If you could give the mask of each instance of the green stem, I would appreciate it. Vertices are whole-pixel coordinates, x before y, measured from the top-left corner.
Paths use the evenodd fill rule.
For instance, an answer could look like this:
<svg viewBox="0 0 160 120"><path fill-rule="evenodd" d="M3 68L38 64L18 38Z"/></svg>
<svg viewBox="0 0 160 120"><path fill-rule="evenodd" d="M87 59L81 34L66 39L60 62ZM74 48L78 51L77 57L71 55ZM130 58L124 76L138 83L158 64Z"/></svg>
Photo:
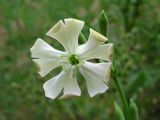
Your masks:
<svg viewBox="0 0 160 120"><path fill-rule="evenodd" d="M126 98L125 93L120 83L117 79L117 78L118 77L114 78L114 81L117 89L120 96L120 98L123 104L125 116L127 119L128 120L129 120L129 106Z"/></svg>
<svg viewBox="0 0 160 120"><path fill-rule="evenodd" d="M125 109L123 109L126 119L129 120L130 120L129 105L126 98L124 90L123 90L121 85L119 81L117 79L117 74L116 67L113 61L112 70L112 77L114 80L115 84L120 96L120 98L123 104L123 108ZM107 27L108 21L106 13L103 11L102 11L99 17L99 20L98 20L100 32L102 34L105 36L106 36L107 32Z"/></svg>

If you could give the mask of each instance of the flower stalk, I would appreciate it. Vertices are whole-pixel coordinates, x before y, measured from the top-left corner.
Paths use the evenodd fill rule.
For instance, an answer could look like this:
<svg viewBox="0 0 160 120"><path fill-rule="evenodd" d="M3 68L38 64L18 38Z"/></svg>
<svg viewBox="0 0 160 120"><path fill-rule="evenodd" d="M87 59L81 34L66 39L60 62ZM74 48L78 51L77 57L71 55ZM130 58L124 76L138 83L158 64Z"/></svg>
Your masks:
<svg viewBox="0 0 160 120"><path fill-rule="evenodd" d="M124 115L127 120L130 120L130 113L129 106L124 90L122 87L122 86L117 78L117 70L114 62L112 63L112 67L111 71L112 71L111 75L113 79L117 90L120 96L121 101L123 105L123 109ZM108 21L106 13L103 11L105 10L103 10L100 15L99 18L99 22L98 20L99 25L100 33L106 36L107 34L107 27Z"/></svg>
<svg viewBox="0 0 160 120"><path fill-rule="evenodd" d="M129 106L127 100L124 90L122 87L122 86L117 78L117 72L116 67L114 62L113 61L112 68L112 74L111 75L113 79L117 90L120 96L121 101L123 105L124 110L123 108L124 114L127 120L131 120L129 119L130 117L129 118L130 115L129 110Z"/></svg>

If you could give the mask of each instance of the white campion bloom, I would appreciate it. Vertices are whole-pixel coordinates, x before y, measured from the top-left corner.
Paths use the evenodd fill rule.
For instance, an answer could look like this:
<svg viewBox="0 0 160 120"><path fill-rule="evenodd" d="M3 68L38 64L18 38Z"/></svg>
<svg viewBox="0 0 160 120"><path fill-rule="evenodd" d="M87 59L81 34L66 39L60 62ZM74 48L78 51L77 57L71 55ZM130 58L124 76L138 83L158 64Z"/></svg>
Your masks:
<svg viewBox="0 0 160 120"><path fill-rule="evenodd" d="M57 67L62 66L62 69L61 73L54 77L44 83L43 87L45 92L45 96L54 99L60 94L63 89L63 96L60 98L65 98L71 96L81 96L81 91L77 83L76 72L77 68L86 80L89 95L92 97L99 93L104 93L108 88L106 84L110 80L111 61L110 56L111 58L113 43L105 44L103 43L108 40L107 38L93 30L94 29L90 29L90 34L88 40L85 44L78 46L78 37L84 25L84 22L76 19L68 18L70 19L64 19L64 22L61 20L54 26L48 31L47 35L57 40L62 44L65 49L65 52L57 50L48 44L44 41L42 39L38 38L33 46L30 50L32 55L33 61L39 65L40 69L39 74L43 77L47 75L51 71ZM96 58L106 62L100 63L93 63L86 60L88 60Z"/></svg>

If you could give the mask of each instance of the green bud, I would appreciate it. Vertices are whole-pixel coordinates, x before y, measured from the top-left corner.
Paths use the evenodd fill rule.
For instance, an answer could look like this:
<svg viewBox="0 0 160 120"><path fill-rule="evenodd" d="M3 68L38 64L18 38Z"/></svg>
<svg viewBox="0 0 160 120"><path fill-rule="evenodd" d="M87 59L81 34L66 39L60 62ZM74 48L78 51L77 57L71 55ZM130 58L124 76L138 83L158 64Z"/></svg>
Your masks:
<svg viewBox="0 0 160 120"><path fill-rule="evenodd" d="M107 16L104 10L103 10L100 15L99 17L99 21L98 21L100 33L104 35L105 37L107 33L107 25L108 21Z"/></svg>
<svg viewBox="0 0 160 120"><path fill-rule="evenodd" d="M82 32L81 32L79 36L79 43L82 44L86 42L87 41L85 37Z"/></svg>
<svg viewBox="0 0 160 120"><path fill-rule="evenodd" d="M129 107L131 118L131 120L139 120L138 111L138 109L136 104L131 98Z"/></svg>
<svg viewBox="0 0 160 120"><path fill-rule="evenodd" d="M125 118L122 110L119 105L115 102L114 106L115 104L115 120L125 120Z"/></svg>

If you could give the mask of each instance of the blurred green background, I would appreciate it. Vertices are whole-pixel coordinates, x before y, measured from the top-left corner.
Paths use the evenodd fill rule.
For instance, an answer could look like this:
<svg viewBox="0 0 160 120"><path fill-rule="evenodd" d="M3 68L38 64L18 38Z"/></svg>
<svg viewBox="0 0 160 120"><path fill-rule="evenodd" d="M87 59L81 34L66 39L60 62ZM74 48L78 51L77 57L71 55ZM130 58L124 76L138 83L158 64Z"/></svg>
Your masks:
<svg viewBox="0 0 160 120"><path fill-rule="evenodd" d="M62 100L54 100L44 97L43 83L51 77L51 74L44 78L41 78L36 67L31 60L30 53L30 49L37 38L41 37L47 42L51 44L56 48L59 48L58 43L54 43L52 39L47 37L45 34L58 20L71 17L83 20L85 21L85 27L82 32L88 37L89 26L98 31L98 17L101 11L105 10L107 13L109 21L108 30L108 39L115 44L115 60L118 66L119 73L118 73L120 82L122 83L126 92L128 98L133 98L136 102L139 109L140 120L160 120L160 37L160 0L0 0L0 120L70 120L115 120L114 115L114 103L115 101L119 102L119 96L111 79L109 89L105 94L98 95L93 98L90 98L87 92L86 86L84 80L80 86L83 89L82 96L77 98Z"/></svg>

